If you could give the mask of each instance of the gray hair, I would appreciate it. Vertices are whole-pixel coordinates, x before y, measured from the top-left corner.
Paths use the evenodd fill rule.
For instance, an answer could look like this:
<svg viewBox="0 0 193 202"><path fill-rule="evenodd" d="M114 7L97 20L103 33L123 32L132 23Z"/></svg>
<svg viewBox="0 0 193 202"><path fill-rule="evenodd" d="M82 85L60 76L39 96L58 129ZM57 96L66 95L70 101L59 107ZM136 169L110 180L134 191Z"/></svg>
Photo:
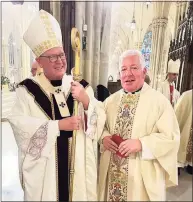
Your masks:
<svg viewBox="0 0 193 202"><path fill-rule="evenodd" d="M143 56L141 52L137 50L128 50L124 52L123 52L120 57L119 60L119 70L120 70L122 65L123 59L129 56L133 56L137 55L139 58L142 69L146 68L145 67L145 61Z"/></svg>

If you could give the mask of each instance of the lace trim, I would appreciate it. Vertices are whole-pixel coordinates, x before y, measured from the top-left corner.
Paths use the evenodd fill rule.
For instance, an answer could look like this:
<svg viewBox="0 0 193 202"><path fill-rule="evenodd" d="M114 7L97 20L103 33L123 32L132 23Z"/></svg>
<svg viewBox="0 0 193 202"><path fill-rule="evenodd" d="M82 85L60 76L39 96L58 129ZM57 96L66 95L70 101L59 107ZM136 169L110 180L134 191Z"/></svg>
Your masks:
<svg viewBox="0 0 193 202"><path fill-rule="evenodd" d="M32 137L30 141L29 147L27 153L36 158L35 159L35 160L39 159L41 157L41 153L46 144L47 140L48 123L47 121L46 123L41 126Z"/></svg>
<svg viewBox="0 0 193 202"><path fill-rule="evenodd" d="M95 107L91 115L89 120L88 121L88 128L86 132L87 136L91 138L92 139L94 138L96 131L97 127L97 123L98 115L96 111L96 109Z"/></svg>

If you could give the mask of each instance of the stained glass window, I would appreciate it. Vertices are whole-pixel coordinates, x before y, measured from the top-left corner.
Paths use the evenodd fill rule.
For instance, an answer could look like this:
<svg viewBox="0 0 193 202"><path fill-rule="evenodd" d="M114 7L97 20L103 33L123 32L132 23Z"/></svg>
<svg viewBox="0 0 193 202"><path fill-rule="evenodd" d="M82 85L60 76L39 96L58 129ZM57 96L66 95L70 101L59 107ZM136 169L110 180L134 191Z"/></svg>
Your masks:
<svg viewBox="0 0 193 202"><path fill-rule="evenodd" d="M152 35L152 31L148 31L145 35L144 38L141 51L144 57L145 61L146 68L149 69L150 67L150 59L151 51Z"/></svg>

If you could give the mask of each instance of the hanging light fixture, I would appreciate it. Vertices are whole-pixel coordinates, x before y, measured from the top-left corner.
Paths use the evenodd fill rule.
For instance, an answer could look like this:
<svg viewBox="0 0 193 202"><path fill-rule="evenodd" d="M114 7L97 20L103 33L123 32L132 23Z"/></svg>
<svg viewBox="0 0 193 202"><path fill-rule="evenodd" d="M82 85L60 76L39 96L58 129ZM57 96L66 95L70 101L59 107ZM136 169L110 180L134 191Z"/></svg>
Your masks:
<svg viewBox="0 0 193 202"><path fill-rule="evenodd" d="M136 26L135 15L135 1L134 3L133 16L131 23L131 29L134 30L135 30Z"/></svg>
<svg viewBox="0 0 193 202"><path fill-rule="evenodd" d="M150 1L146 1L146 2L147 10L148 8L151 3Z"/></svg>
<svg viewBox="0 0 193 202"><path fill-rule="evenodd" d="M136 23L134 15L131 23L131 29L134 30L135 30L136 26Z"/></svg>

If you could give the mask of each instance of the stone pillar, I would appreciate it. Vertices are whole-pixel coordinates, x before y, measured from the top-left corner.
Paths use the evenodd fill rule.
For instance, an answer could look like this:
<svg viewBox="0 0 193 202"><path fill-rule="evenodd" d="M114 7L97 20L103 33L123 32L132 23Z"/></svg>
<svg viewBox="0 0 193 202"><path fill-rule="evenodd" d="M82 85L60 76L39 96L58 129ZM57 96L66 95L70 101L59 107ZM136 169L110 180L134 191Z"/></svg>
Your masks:
<svg viewBox="0 0 193 202"><path fill-rule="evenodd" d="M94 6L94 2L86 2L86 6L85 10L86 14L86 23L88 27L87 34L87 50L85 56L85 64L84 69L85 67L84 75L85 79L92 85L92 77L93 59L93 47L94 31L93 33L94 28L93 15Z"/></svg>
<svg viewBox="0 0 193 202"><path fill-rule="evenodd" d="M104 3L103 14L103 20L102 24L103 28L101 46L101 50L100 67L99 84L101 84L107 87L108 85L108 73L110 65L110 59L109 61L110 55L110 42L111 28L112 20L111 22L112 12L112 2L106 2Z"/></svg>
<svg viewBox="0 0 193 202"><path fill-rule="evenodd" d="M93 16L94 26L95 34L94 32L93 45L93 80L93 86L96 87L99 83L100 71L102 71L101 68L101 66L103 66L102 62L105 62L100 59L102 59L101 48L102 41L101 36L103 30L104 32L104 28L102 23L103 7L103 2L95 2L95 11ZM102 72L105 73L105 71ZM94 40L95 39L97 40ZM101 82L100 83L101 85Z"/></svg>
<svg viewBox="0 0 193 202"><path fill-rule="evenodd" d="M20 32L18 25L17 27L15 22L14 21L13 27L13 31L12 31L14 38L14 46L13 44L14 50L14 65L12 69L13 79L14 77L14 82L18 83L19 81L19 55L20 37L18 33L19 33L19 30Z"/></svg>
<svg viewBox="0 0 193 202"><path fill-rule="evenodd" d="M111 3L97 2L76 2L76 10L75 21L76 26L79 30L81 36L86 36L87 42L86 40L87 45L86 50L82 50L82 62L83 78L89 82L91 86L95 89L98 84L103 84L101 85L107 86L108 78L109 56L110 49L109 48L110 33L111 17ZM87 26L87 30L85 33L83 30L83 26L85 23Z"/></svg>
<svg viewBox="0 0 193 202"><path fill-rule="evenodd" d="M75 25L75 2L73 1L61 1L60 4L60 23L62 35L63 43L64 50L67 58L67 73L69 74L71 73L71 69L73 68L75 63L74 56L74 51L72 50L71 41L71 31L72 29Z"/></svg>
<svg viewBox="0 0 193 202"><path fill-rule="evenodd" d="M178 25L178 27L180 22L183 18L183 2L179 2L179 14Z"/></svg>
<svg viewBox="0 0 193 202"><path fill-rule="evenodd" d="M30 64L30 51L31 51L30 49L24 41L25 40L22 40L21 45L21 58L20 79L22 80L29 76L30 74L30 70L31 68L29 64ZM25 10L23 9L21 9L21 17L22 21L21 24L21 28L22 32L26 31L26 28L29 23L25 17Z"/></svg>
<svg viewBox="0 0 193 202"><path fill-rule="evenodd" d="M30 69L31 67L29 66L30 62L30 51L28 47L26 46L25 42L22 42L22 46L20 47L22 47L21 52L22 58L21 62L21 66L20 71L21 69L21 74L20 76L21 80L22 80L29 76L30 74Z"/></svg>
<svg viewBox="0 0 193 202"><path fill-rule="evenodd" d="M86 3L84 2L76 2L75 5L76 10L75 15L75 26L78 30L80 34L81 46L82 44L82 38L83 36L87 36L87 31L84 32L83 30L83 26L85 23L85 7ZM81 66L80 67L83 78L84 78L84 72L86 71L84 61L85 54L85 50L81 50L80 54L81 62L80 60L81 64Z"/></svg>
<svg viewBox="0 0 193 202"><path fill-rule="evenodd" d="M137 50L141 51L143 40L142 32L143 28L142 30L143 26L142 28L143 24L143 18L144 6L144 2L141 2L140 5L140 14L141 12L140 19L140 23L138 31L138 34L137 47L136 46Z"/></svg>
<svg viewBox="0 0 193 202"><path fill-rule="evenodd" d="M186 11L186 6L187 2L183 2L181 3L182 5L182 9L181 13L182 17L183 17Z"/></svg>
<svg viewBox="0 0 193 202"><path fill-rule="evenodd" d="M4 51L5 59L5 63L4 61L5 67L5 76L8 76L9 74L9 56L8 47L8 43L6 42L4 47L5 49L4 48L5 53Z"/></svg>
<svg viewBox="0 0 193 202"><path fill-rule="evenodd" d="M174 32L174 38L176 38L178 25L179 25L179 21L180 11L180 5L178 1L176 4L177 9L176 7L176 11L175 21Z"/></svg>
<svg viewBox="0 0 193 202"><path fill-rule="evenodd" d="M151 84L153 88L157 89L158 85L159 80L160 82L161 74L160 76L161 72L163 59L163 50L165 39L165 33L168 20L168 15L171 2L154 2L154 8L155 16L152 23L152 52L150 62L150 71L152 78L152 84ZM158 3L159 5L159 6L157 5Z"/></svg>
<svg viewBox="0 0 193 202"><path fill-rule="evenodd" d="M6 45L4 41L4 39L2 39L2 75L6 75L6 52L5 54L6 49Z"/></svg>
<svg viewBox="0 0 193 202"><path fill-rule="evenodd" d="M51 8L52 6L53 15L60 24L60 0L56 1L54 1L53 0L52 5Z"/></svg>
<svg viewBox="0 0 193 202"><path fill-rule="evenodd" d="M162 62L162 55L164 43L165 33L166 28L168 19L164 18L156 18L158 19L154 19L152 25L152 51L150 63L152 79L152 85L156 90L157 88L157 84Z"/></svg>
<svg viewBox="0 0 193 202"><path fill-rule="evenodd" d="M187 13L189 4L189 2L186 2L185 11L185 13Z"/></svg>
<svg viewBox="0 0 193 202"><path fill-rule="evenodd" d="M50 1L39 1L39 9L41 10L42 9L50 13L51 9L50 11Z"/></svg>

